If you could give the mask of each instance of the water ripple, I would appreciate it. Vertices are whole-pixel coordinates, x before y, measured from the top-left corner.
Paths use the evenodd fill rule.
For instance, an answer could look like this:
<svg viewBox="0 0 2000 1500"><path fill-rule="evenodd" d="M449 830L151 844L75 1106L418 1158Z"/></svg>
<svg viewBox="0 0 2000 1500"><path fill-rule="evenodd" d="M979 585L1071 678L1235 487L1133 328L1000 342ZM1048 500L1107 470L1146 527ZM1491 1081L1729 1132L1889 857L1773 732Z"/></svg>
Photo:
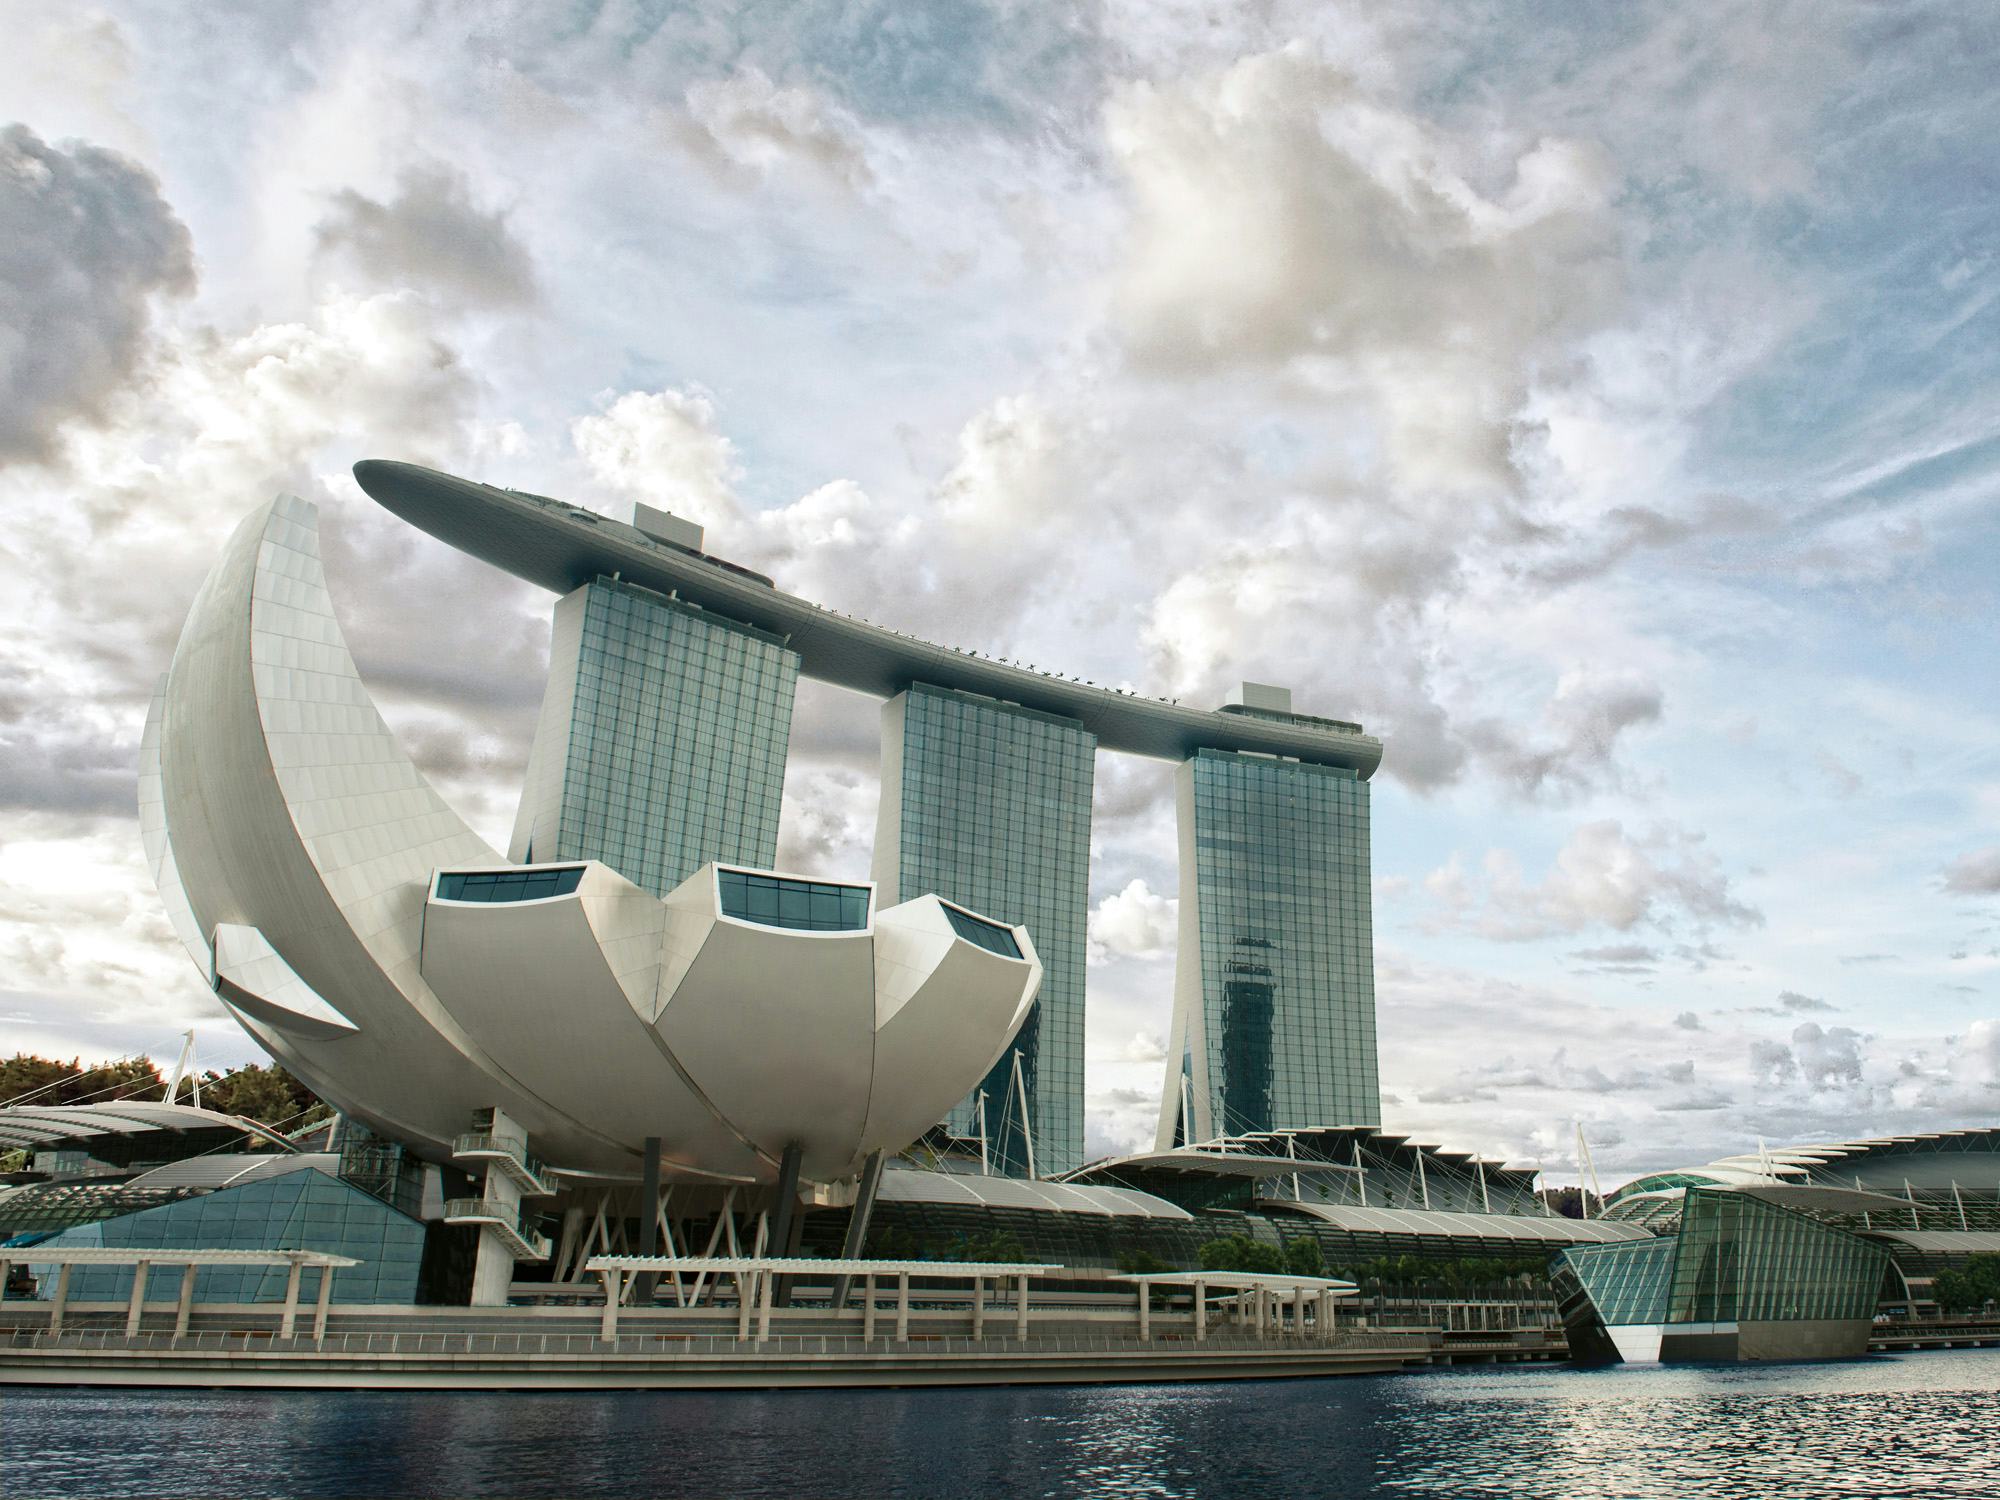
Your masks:
<svg viewBox="0 0 2000 1500"><path fill-rule="evenodd" d="M1594 1370L1499 1370L1219 1386L754 1393L272 1393L10 1389L0 1441L0 1491L8 1495L574 1496L1075 1497L1339 1496L1516 1500L1520 1497L1739 1500L2000 1495L2000 1351L1901 1355L1833 1365Z"/></svg>

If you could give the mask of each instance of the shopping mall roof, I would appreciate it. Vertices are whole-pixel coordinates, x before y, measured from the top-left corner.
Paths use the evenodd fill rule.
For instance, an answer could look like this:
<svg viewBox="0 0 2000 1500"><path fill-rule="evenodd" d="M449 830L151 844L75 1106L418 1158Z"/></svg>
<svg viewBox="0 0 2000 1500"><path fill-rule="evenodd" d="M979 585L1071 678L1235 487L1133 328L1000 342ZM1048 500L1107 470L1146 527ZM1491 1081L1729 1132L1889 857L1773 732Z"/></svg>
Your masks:
<svg viewBox="0 0 2000 1500"><path fill-rule="evenodd" d="M1607 1210L1634 1197L1689 1186L1747 1186L1781 1184L1849 1186L1866 1193L1859 1177L1871 1168L1896 1165L1894 1158L2000 1154L2000 1126L1975 1128L1769 1148L1728 1156L1707 1164L1644 1174L1616 1188L1606 1199ZM1853 1211L1881 1206L1856 1204Z"/></svg>
<svg viewBox="0 0 2000 1500"><path fill-rule="evenodd" d="M1079 1170L1094 1173L1127 1170L1173 1171L1203 1175L1244 1176L1261 1178L1292 1174L1303 1175L1352 1174L1362 1170L1352 1164L1250 1152L1179 1148L1099 1161Z"/></svg>
<svg viewBox="0 0 2000 1500"><path fill-rule="evenodd" d="M1880 1241L1885 1240L1914 1251L1945 1254L1954 1256L1978 1253L2000 1253L2000 1232L1975 1230L1965 1231L1867 1228L1853 1231L1864 1237Z"/></svg>
<svg viewBox="0 0 2000 1500"><path fill-rule="evenodd" d="M384 508L448 544L561 595L602 576L618 578L785 638L807 676L887 699L919 680L1078 720L1105 749L1181 761L1203 748L1248 751L1349 768L1365 779L1380 765L1381 742L1342 721L1253 710L1212 711L1123 691L915 638L782 592L758 574L581 507L541 496L490 486L407 463L366 459L353 467L359 485Z"/></svg>
<svg viewBox="0 0 2000 1500"><path fill-rule="evenodd" d="M1558 1216L1521 1215L1422 1210L1387 1209L1288 1201L1272 1205L1311 1216L1334 1228L1353 1234L1511 1241L1543 1245L1616 1242L1649 1239L1651 1232L1638 1226L1599 1219L1574 1219Z"/></svg>
<svg viewBox="0 0 2000 1500"><path fill-rule="evenodd" d="M879 1201L1026 1209L1032 1211L1081 1213L1101 1216L1188 1220L1194 1217L1185 1210L1151 1194L1128 1188L1074 1185L1049 1181L897 1169L884 1171L878 1193Z"/></svg>

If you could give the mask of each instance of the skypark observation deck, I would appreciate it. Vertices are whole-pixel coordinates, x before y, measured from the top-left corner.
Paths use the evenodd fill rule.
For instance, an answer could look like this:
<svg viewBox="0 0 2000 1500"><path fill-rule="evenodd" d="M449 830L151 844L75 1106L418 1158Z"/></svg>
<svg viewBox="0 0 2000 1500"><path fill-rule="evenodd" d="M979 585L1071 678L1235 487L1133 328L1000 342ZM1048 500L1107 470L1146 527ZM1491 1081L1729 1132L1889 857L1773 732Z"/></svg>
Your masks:
<svg viewBox="0 0 2000 1500"><path fill-rule="evenodd" d="M400 461L364 460L353 467L359 485L384 508L446 543L562 596L600 577L616 577L783 638L807 676L881 698L892 698L916 681L934 684L1073 719L1094 735L1101 749L1181 762L1203 749L1257 753L1346 768L1365 780L1381 763L1381 741L1342 721L1238 709L1211 711L1111 689L926 642L813 604L781 591L759 574L566 502L478 483Z"/></svg>

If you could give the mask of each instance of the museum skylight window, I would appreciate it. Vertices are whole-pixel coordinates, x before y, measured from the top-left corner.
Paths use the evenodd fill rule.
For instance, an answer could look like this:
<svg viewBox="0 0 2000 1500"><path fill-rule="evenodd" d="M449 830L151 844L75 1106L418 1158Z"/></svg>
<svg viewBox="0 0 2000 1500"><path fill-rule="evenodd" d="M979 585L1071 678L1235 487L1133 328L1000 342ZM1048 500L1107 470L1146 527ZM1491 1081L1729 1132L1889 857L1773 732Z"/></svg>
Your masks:
<svg viewBox="0 0 2000 1500"><path fill-rule="evenodd" d="M860 931L867 927L869 899L868 887L798 880L720 868L717 875L722 914L726 916L763 925L810 931Z"/></svg>
<svg viewBox="0 0 2000 1500"><path fill-rule="evenodd" d="M578 889L585 868L580 865L557 868L517 869L439 874L436 894L438 899L463 902L502 903L535 900L570 894Z"/></svg>
<svg viewBox="0 0 2000 1500"><path fill-rule="evenodd" d="M1020 959L1022 955L1012 931L1004 926L975 917L946 904L944 910L955 932L964 939L982 948L1005 957Z"/></svg>

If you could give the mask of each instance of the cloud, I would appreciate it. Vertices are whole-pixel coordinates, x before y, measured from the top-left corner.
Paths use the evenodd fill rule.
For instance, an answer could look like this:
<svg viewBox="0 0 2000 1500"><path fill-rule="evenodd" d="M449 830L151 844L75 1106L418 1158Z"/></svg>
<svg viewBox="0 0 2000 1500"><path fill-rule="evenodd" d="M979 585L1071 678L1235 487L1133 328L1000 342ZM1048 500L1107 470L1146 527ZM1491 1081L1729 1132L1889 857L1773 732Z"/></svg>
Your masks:
<svg viewBox="0 0 2000 1500"><path fill-rule="evenodd" d="M1109 957L1155 959L1171 956L1176 948L1178 929L1178 900L1154 893L1143 879L1135 878L1119 891L1103 899L1089 915L1089 938L1093 961L1101 963Z"/></svg>
<svg viewBox="0 0 2000 1500"><path fill-rule="evenodd" d="M525 304L536 298L535 276L529 253L509 227L506 212L481 210L473 201L465 176L441 166L408 169L399 180L395 197L380 202L350 188L333 193L328 211L313 231L319 257L352 264L375 284L391 287L414 286L487 305Z"/></svg>
<svg viewBox="0 0 2000 1500"><path fill-rule="evenodd" d="M1582 962L1617 965L1643 965L1655 963L1662 956L1656 948L1640 944L1617 944L1573 951L1569 957Z"/></svg>
<svg viewBox="0 0 2000 1500"><path fill-rule="evenodd" d="M1862 1035L1848 1027L1822 1028L1818 1023L1807 1021L1794 1028L1789 1042L1762 1040L1752 1042L1749 1054L1752 1077L1759 1083L1781 1087L1796 1084L1809 1092L1862 1084L1863 1078Z"/></svg>
<svg viewBox="0 0 2000 1500"><path fill-rule="evenodd" d="M1980 895L2000 893L2000 846L1964 854L1950 864L1943 874L1943 886L1946 891L1956 894Z"/></svg>
<svg viewBox="0 0 2000 1500"><path fill-rule="evenodd" d="M1729 879L1697 835L1662 825L1635 837L1616 819L1585 823L1574 830L1541 880L1529 881L1514 856L1503 850L1489 850L1479 878L1469 877L1456 858L1426 878L1425 887L1442 909L1440 920L1498 941L1526 941L1602 927L1621 932L1761 926L1763 914L1734 896Z"/></svg>
<svg viewBox="0 0 2000 1500"><path fill-rule="evenodd" d="M1485 752L1494 771L1529 797L1580 792L1599 784L1612 766L1621 735L1631 728L1660 722L1664 705L1660 686L1634 671L1578 670L1563 674L1544 713L1554 738L1537 746L1520 742L1502 720L1487 720L1468 728L1468 739Z"/></svg>
<svg viewBox="0 0 2000 1500"><path fill-rule="evenodd" d="M1607 164L1583 141L1544 138L1517 155L1498 192L1482 192L1457 168L1465 144L1370 94L1348 73L1301 42L1172 86L1137 83L1117 93L1106 111L1107 138L1134 200L1133 221L1116 309L1136 359L1172 371L1323 357L1367 366L1385 400L1393 445L1407 473L1447 480L1505 467L1498 423L1509 393L1518 396L1518 354L1558 329L1587 324L1615 291L1618 276ZM1430 417L1394 398L1414 372L1401 367L1413 356L1445 360L1434 390L1462 378L1471 386ZM1570 290L1554 302L1523 295L1528 285L1554 280ZM1462 425L1453 420L1494 397L1493 419Z"/></svg>
<svg viewBox="0 0 2000 1500"><path fill-rule="evenodd" d="M162 336L152 353L150 378L107 404L104 425L71 433L58 475L34 468L0 472L0 501L14 525L4 561L24 630L0 646L0 806L124 813L133 807L138 735L154 680L168 665L188 604L223 538L252 506L283 488L323 501L355 494L340 462L330 491L315 460L326 445L364 430L387 449L417 456L451 452L471 384L421 298L405 293L330 298L301 323L262 324L230 336L203 327ZM361 501L352 512L332 505L322 537L351 646L391 715L398 692L518 712L522 734L539 695L541 635L514 633L507 605L519 595L468 560L426 550L413 532ZM456 725L455 738L476 742L500 714ZM348 562L362 561L371 588L342 589ZM473 752L512 762L520 752L490 748Z"/></svg>
<svg viewBox="0 0 2000 1500"><path fill-rule="evenodd" d="M1793 1013L1827 1013L1837 1011L1839 1008L1821 999L1790 990L1785 990L1777 997L1782 1010Z"/></svg>
<svg viewBox="0 0 2000 1500"><path fill-rule="evenodd" d="M698 387L684 390L632 391L604 398L600 412L575 419L571 426L572 440L596 481L626 498L671 511L706 527L740 524L742 510L733 490L741 472L733 444L721 430L713 396Z"/></svg>
<svg viewBox="0 0 2000 1500"><path fill-rule="evenodd" d="M778 86L761 68L747 64L725 78L702 79L690 84L685 93L685 113L676 124L675 135L713 168L756 181L789 170L801 171L856 192L871 187L874 179L862 130L852 114L806 86Z"/></svg>
<svg viewBox="0 0 2000 1500"><path fill-rule="evenodd" d="M1704 1029L1699 1016L1693 1011L1684 1010L1675 1015L1672 1023L1676 1028L1691 1031L1698 1031Z"/></svg>
<svg viewBox="0 0 2000 1500"><path fill-rule="evenodd" d="M189 232L162 197L156 178L136 161L92 145L50 146L23 125L0 129L0 459L45 460L56 451L58 429L68 420L98 420L143 364L151 307L156 297L190 294L196 281Z"/></svg>

